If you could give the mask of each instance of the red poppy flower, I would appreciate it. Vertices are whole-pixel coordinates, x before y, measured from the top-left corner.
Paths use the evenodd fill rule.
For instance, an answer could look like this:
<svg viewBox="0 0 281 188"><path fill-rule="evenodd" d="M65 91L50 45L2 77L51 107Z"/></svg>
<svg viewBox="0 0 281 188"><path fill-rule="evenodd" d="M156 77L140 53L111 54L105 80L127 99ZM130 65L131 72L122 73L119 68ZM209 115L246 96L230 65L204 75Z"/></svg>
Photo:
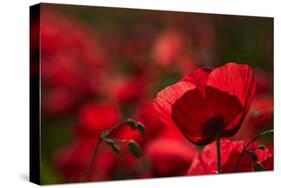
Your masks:
<svg viewBox="0 0 281 188"><path fill-rule="evenodd" d="M139 178L142 173L143 175L144 168L144 164L142 159L137 158L127 149L127 145L125 143L124 145L120 145L121 147L122 152L121 155L118 156L116 165L114 169L113 170L114 179L121 179L130 178L128 177L135 179L135 178Z"/></svg>
<svg viewBox="0 0 281 188"><path fill-rule="evenodd" d="M160 116L166 123L176 125L187 139L188 139L195 144L202 145L208 144L216 138L219 133L221 137L234 135L239 129L248 111L255 92L255 82L253 78L253 73L251 69L248 65L241 65L233 63L229 63L215 69L199 68L195 72L185 77L177 83L159 92L154 102L154 105Z"/></svg>
<svg viewBox="0 0 281 188"><path fill-rule="evenodd" d="M97 40L97 36L89 30L89 28L74 20L71 21L67 18L59 14L44 8L44 11L41 12L40 37L41 65L42 83L46 88L46 92L43 98L51 98L51 100L55 100L54 96L47 96L54 94L47 92L50 90L62 90L67 91L67 99L64 99L64 103L69 102L62 107L58 107L57 103L52 103L47 106L44 115L57 115L56 112L61 113L65 113L74 109L76 105L80 103L84 98L96 96L97 92L99 92L100 83L107 69L108 69L107 58L102 49L101 45Z"/></svg>
<svg viewBox="0 0 281 188"><path fill-rule="evenodd" d="M136 114L135 119L141 122L145 125L146 129L146 135L148 135L151 137L155 137L159 131L163 129L164 127L164 125L157 115L153 108L153 102L149 100L150 101L146 101L139 106L136 112Z"/></svg>
<svg viewBox="0 0 281 188"><path fill-rule="evenodd" d="M151 176L156 177L160 177L175 176L184 175L188 169L193 159L196 154L196 150L192 146L192 145L178 139L161 138L157 138L149 143L145 151L145 155L148 159L150 163L151 167Z"/></svg>
<svg viewBox="0 0 281 188"><path fill-rule="evenodd" d="M80 98L73 93L72 94L69 90L62 88L58 89L50 89L48 90L48 94L43 97L42 100L42 115L46 116L51 115L61 115L63 114L71 111L71 106L73 106L76 102Z"/></svg>
<svg viewBox="0 0 281 188"><path fill-rule="evenodd" d="M188 171L188 175L217 174L217 156L216 145L217 144L213 143L206 146L203 151L198 153L194 159ZM239 141L221 140L221 163L222 173L230 173L234 172L234 170L237 164L239 156L240 156L244 146L247 143L244 141ZM260 144L253 143L247 148L255 153L254 154L257 156L257 161L263 165L265 170L273 170L273 149L264 147L264 150L257 149ZM237 169L237 172L245 172L254 171L254 162L249 153L245 153L241 159L240 164Z"/></svg>
<svg viewBox="0 0 281 188"><path fill-rule="evenodd" d="M126 105L135 104L141 101L143 97L145 94L146 85L146 81L144 77L142 76L136 76L131 79L125 80L117 89L115 96L118 102L118 103Z"/></svg>
<svg viewBox="0 0 281 188"><path fill-rule="evenodd" d="M112 127L121 120L121 116L118 108L113 105L107 104L93 104L89 103L81 108L79 114L78 121L77 134L83 137L85 137L89 136L91 138L95 138L92 136L98 136L102 133L101 132Z"/></svg>
<svg viewBox="0 0 281 188"><path fill-rule="evenodd" d="M88 141L90 140L84 141L76 141L73 145L65 146L56 151L54 158L54 162L55 166L59 173L64 179L64 181L69 182L80 182L84 181L84 177L94 148L96 144L96 141ZM115 153L104 143L100 148L95 159L95 166L91 169L90 180L93 181L100 181L107 180L111 179L113 170L115 167L117 161L117 157Z"/></svg>

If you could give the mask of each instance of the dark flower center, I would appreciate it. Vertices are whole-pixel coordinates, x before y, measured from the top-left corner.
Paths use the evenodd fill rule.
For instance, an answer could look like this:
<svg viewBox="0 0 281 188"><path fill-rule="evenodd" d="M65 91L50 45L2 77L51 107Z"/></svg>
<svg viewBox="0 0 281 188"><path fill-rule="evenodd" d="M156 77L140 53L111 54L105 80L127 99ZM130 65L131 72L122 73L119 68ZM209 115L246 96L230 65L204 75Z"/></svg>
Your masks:
<svg viewBox="0 0 281 188"><path fill-rule="evenodd" d="M209 136L213 137L212 136L220 134L220 133L224 126L224 121L222 117L218 117L219 116L215 117L212 117L207 120L209 121L207 121L203 124L203 128L202 131L203 135Z"/></svg>

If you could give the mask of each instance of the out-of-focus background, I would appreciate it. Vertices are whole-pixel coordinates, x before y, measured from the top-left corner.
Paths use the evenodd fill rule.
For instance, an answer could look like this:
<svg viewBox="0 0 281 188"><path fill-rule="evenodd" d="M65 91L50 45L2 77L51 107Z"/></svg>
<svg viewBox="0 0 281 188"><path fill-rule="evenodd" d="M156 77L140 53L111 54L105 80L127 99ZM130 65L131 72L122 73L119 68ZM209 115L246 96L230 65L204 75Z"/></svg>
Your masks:
<svg viewBox="0 0 281 188"><path fill-rule="evenodd" d="M214 15L128 9L41 4L40 43L42 86L42 140L41 167L42 183L47 184L51 183L78 182L82 181L93 149L101 131L111 127L122 119L130 117L143 122L147 129L144 137L137 132L126 128L116 135L118 138L135 139L140 143L143 153L142 159L136 159L126 150L118 157L107 145L102 145L95 162L91 176L93 181L121 179L163 177L188 175L189 168L197 153L202 149L191 144L178 132L167 127L159 120L152 107L152 102L157 92L169 85L174 83L187 74L199 67L205 66L214 68L231 61L248 64L254 69L257 86L257 91L248 116L241 129L232 140L250 139L261 131L273 128L273 19L269 18ZM271 136L259 141L269 147L273 145Z"/></svg>

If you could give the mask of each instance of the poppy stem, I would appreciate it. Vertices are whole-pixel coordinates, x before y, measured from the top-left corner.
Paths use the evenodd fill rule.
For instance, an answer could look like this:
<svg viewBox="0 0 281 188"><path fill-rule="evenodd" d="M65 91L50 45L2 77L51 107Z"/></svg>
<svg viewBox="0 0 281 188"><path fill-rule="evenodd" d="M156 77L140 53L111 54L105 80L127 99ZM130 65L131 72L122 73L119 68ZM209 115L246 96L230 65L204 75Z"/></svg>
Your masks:
<svg viewBox="0 0 281 188"><path fill-rule="evenodd" d="M88 167L87 166L86 172L84 177L84 181L89 181L90 176L92 167L94 163L95 157L96 159L97 152L101 143L102 142L103 142L105 138L117 129L125 124L129 121L133 121L131 119L127 119L122 121L121 121L112 127L111 129L103 131L100 136L96 145L92 153ZM124 142L124 140L123 140L119 140L117 141Z"/></svg>
<svg viewBox="0 0 281 188"><path fill-rule="evenodd" d="M95 157L96 159L97 152L102 141L102 140L103 139L99 138L97 143L92 153L90 161L88 166L84 177L84 181L89 181L90 176L92 167L94 163Z"/></svg>
<svg viewBox="0 0 281 188"><path fill-rule="evenodd" d="M217 152L217 169L219 175L221 172L221 157L220 142L220 136L217 136L216 140Z"/></svg>
<svg viewBox="0 0 281 188"><path fill-rule="evenodd" d="M100 144L103 142L110 144L113 148L116 153L116 148L118 153L120 149L116 143L117 142L121 143L125 143L130 142L130 140L120 139L112 139L108 137L109 135L117 129L124 125L128 123L134 124L135 126L135 120L131 119L127 119L122 121L121 121L115 125L110 129L109 130L105 130L101 133L96 145L94 149L93 150L88 167L87 166L86 172L84 177L84 181L89 181L93 164L97 154Z"/></svg>
<svg viewBox="0 0 281 188"><path fill-rule="evenodd" d="M260 133L250 140L244 147L238 159L238 161L233 171L236 172L237 172L239 166L242 159L242 158L246 152L248 147L255 141L261 137L274 132L272 128L271 130L268 130Z"/></svg>

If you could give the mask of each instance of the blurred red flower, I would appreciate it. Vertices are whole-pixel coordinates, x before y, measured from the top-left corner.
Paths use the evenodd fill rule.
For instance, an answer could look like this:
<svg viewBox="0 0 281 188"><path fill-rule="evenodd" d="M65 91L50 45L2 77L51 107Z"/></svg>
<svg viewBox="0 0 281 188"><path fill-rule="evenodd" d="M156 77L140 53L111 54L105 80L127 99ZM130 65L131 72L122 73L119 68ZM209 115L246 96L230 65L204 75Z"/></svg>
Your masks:
<svg viewBox="0 0 281 188"><path fill-rule="evenodd" d="M63 88L59 88L55 89L49 89L47 94L42 98L42 114L43 116L54 115L54 114L58 116L70 111L71 107L74 106L77 101L77 99L79 99L80 98L73 93L72 93L67 90ZM74 97L73 97L74 95L76 96Z"/></svg>
<svg viewBox="0 0 281 188"><path fill-rule="evenodd" d="M78 124L77 131L78 135L82 136L83 137L97 138L100 136L101 132L112 127L118 123L121 119L121 116L118 108L115 106L111 104L96 104L90 103L81 107L78 117Z"/></svg>
<svg viewBox="0 0 281 188"><path fill-rule="evenodd" d="M159 35L159 36L156 40L153 48L152 57L154 61L163 66L167 66L171 64L171 63L175 63L176 59L177 61L183 49L183 38L180 32L171 30L169 30Z"/></svg>
<svg viewBox="0 0 281 188"><path fill-rule="evenodd" d="M48 97L49 93L48 91L59 89L68 92L65 96L69 97L63 101L70 101L72 102L59 110L62 112L67 112L73 108L82 99L95 95L98 91L99 82L104 73L105 69L107 68L105 55L95 35L86 27L80 23L73 20L70 20L66 17L55 13L51 11L46 10L41 12L40 36L41 72L43 88L44 87L48 88L45 91L44 96ZM56 107L50 106L54 103L50 103L45 110L46 114L51 115L56 115Z"/></svg>
<svg viewBox="0 0 281 188"><path fill-rule="evenodd" d="M143 162L142 158L136 158L132 153L128 151L127 146L126 144L122 144L120 145L122 152L119 156L118 156L116 165L114 169L113 170L114 179L134 178L134 179L139 177L143 172L145 169L145 165Z"/></svg>
<svg viewBox="0 0 281 188"><path fill-rule="evenodd" d="M135 104L139 102L144 98L145 92L147 85L147 83L143 76L135 76L134 78L130 79L128 79L121 84L120 85L116 90L116 94L115 98L116 98L118 103L125 105Z"/></svg>
<svg viewBox="0 0 281 188"><path fill-rule="evenodd" d="M272 124L269 123L273 120L273 98L269 95L259 95L254 98L251 110L250 123L251 128L253 128L257 130L261 127L267 127Z"/></svg>
<svg viewBox="0 0 281 188"><path fill-rule="evenodd" d="M253 99L249 112L245 118L245 121L244 121L242 126L238 133L235 135L235 139L248 138L254 137L257 134L266 130L273 129L273 98L271 94L267 93L257 93L257 91Z"/></svg>
<svg viewBox="0 0 281 188"><path fill-rule="evenodd" d="M248 114L246 118L246 123L249 125L242 128L236 136L239 138L244 137L254 137L256 134L264 131L273 128L273 99L271 95L267 94L256 94L254 98L250 109L250 113Z"/></svg>
<svg viewBox="0 0 281 188"><path fill-rule="evenodd" d="M198 152L191 165L189 169L187 174L190 175L217 174L217 159L216 142L208 145L204 148L202 152ZM240 156L244 146L247 142L243 141L239 141L221 140L221 159L222 173L230 173L234 172L234 169L238 161L239 156ZM273 170L273 147L267 148L265 146L264 150L257 149L260 144L252 143L248 150L251 150L257 157L258 161L263 165L265 170ZM245 153L242 158L238 167L237 172L243 172L254 171L254 162L249 153Z"/></svg>
<svg viewBox="0 0 281 188"><path fill-rule="evenodd" d="M153 104L152 101L146 101L141 104L138 107L133 118L138 121L145 125L145 134L143 135L137 130L132 130L129 126L125 126L121 127L118 131L117 130L114 136L115 138L124 139L133 139L137 141L139 143L143 145L150 142L151 139L153 139L160 134L165 127L164 125L157 115L153 108Z"/></svg>
<svg viewBox="0 0 281 188"><path fill-rule="evenodd" d="M162 177L173 176L184 175L188 169L197 151L189 144L179 139L157 138L149 143L145 151L145 155L148 159L151 166L151 172L150 172L152 177Z"/></svg>
<svg viewBox="0 0 281 188"><path fill-rule="evenodd" d="M90 158L92 154L94 146L96 145L96 141L83 140L83 141L79 140L72 145L66 146L58 150L55 155L54 162L55 160L55 165L59 172L65 180L65 182L83 182L86 171L89 164ZM115 168L117 156L105 143L100 148L95 159L95 165L91 171L90 176L90 181L98 181L107 180L111 179L113 169Z"/></svg>
<svg viewBox="0 0 281 188"><path fill-rule="evenodd" d="M184 136L194 144L203 145L210 143L216 138L219 133L221 137L231 136L235 134L239 129L248 111L255 92L255 82L253 78L253 73L251 69L248 65L241 65L233 63L228 63L223 66L215 69L200 68L191 74L186 76L180 81L173 85L159 92L154 102L155 109L163 120L168 124L175 126L180 129Z"/></svg>

